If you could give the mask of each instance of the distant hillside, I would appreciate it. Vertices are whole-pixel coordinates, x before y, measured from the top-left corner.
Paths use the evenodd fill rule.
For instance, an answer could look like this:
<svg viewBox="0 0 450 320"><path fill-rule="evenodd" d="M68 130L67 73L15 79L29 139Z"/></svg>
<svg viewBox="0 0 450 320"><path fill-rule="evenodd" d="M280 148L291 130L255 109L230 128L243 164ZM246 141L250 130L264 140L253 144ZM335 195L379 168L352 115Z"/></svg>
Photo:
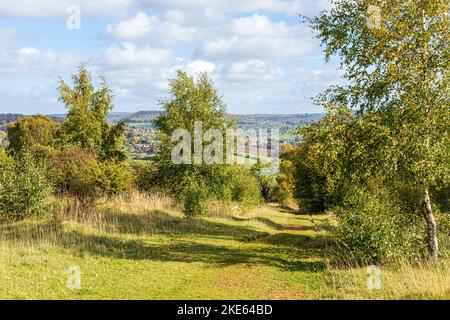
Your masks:
<svg viewBox="0 0 450 320"><path fill-rule="evenodd" d="M287 126L292 126L308 124L318 120L324 115L320 114L307 114L250 114L246 115L232 114L228 116L234 117L239 124L246 125L250 125L255 123L255 121L269 125L276 124L276 127ZM146 123L154 121L157 116L162 112L160 111L140 111L135 113L111 113L108 118L112 122L117 122L124 119L130 123Z"/></svg>
<svg viewBox="0 0 450 320"><path fill-rule="evenodd" d="M227 116L235 119L238 128L245 130L250 129L278 129L283 140L294 142L298 140L298 136L294 136L293 132L297 127L309 124L318 120L324 115L322 114L251 114L245 115L231 114ZM151 110L153 111L140 111L135 113L123 112L111 112L108 116L108 120L112 123L116 123L120 121L127 121L131 127L143 128L150 130L154 129L154 121L161 111ZM0 114L0 130L4 131L7 123L16 121L20 114ZM63 121L66 115L62 114L51 114L47 116L52 117L55 121L59 122Z"/></svg>
<svg viewBox="0 0 450 320"><path fill-rule="evenodd" d="M127 116L121 120L125 120L130 123L138 123L153 122L156 118L161 112L162 111L141 111L134 113Z"/></svg>
<svg viewBox="0 0 450 320"><path fill-rule="evenodd" d="M296 127L302 125L306 125L316 121L322 118L324 114L261 114L239 115L235 114L230 116L234 118L240 128L254 128L255 126L261 128L276 128L280 129L290 127Z"/></svg>
<svg viewBox="0 0 450 320"><path fill-rule="evenodd" d="M0 130L5 131L6 131L6 125L9 123L17 121L18 118L26 115L18 114L0 114ZM54 114L56 115L46 115L50 117L55 121L58 122L60 122L64 121L65 115L61 115Z"/></svg>
<svg viewBox="0 0 450 320"><path fill-rule="evenodd" d="M15 122L17 119L17 118L21 116L20 114L0 114L0 131L6 131L6 125L11 122Z"/></svg>
<svg viewBox="0 0 450 320"><path fill-rule="evenodd" d="M20 114L13 114L7 113L9 114L0 114L0 125L4 125L10 122L12 122L16 121L18 117L23 116Z"/></svg>

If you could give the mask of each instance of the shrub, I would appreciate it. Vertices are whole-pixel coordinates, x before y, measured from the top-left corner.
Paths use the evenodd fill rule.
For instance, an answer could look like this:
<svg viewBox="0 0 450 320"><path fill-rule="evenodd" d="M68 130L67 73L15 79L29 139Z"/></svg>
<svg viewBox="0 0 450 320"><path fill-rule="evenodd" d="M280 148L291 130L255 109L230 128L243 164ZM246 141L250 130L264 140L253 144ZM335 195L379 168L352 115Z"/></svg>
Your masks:
<svg viewBox="0 0 450 320"><path fill-rule="evenodd" d="M441 255L445 257L450 258L450 214L447 212L441 212L438 208L434 208L438 229L438 238L441 254Z"/></svg>
<svg viewBox="0 0 450 320"><path fill-rule="evenodd" d="M100 194L99 181L101 178L102 170L95 156L91 153L81 148L71 146L67 146L49 159L49 166L51 170L50 175L58 192L79 198L81 200L89 201L95 198Z"/></svg>
<svg viewBox="0 0 450 320"><path fill-rule="evenodd" d="M52 120L49 116L37 115L35 116L29 116L19 117L16 122L8 124L7 129L9 144L9 148L12 152L17 154L23 149L28 149L35 146L48 146L53 144L56 133L59 128L59 124Z"/></svg>
<svg viewBox="0 0 450 320"><path fill-rule="evenodd" d="M290 206L295 202L294 200L292 186L286 181L279 181L276 187L275 192L275 196L276 202L280 203L282 205L286 206Z"/></svg>
<svg viewBox="0 0 450 320"><path fill-rule="evenodd" d="M100 166L102 171L99 181L99 187L103 193L109 196L117 195L117 194L129 192L131 188L132 184L132 173L130 168L128 164L123 162L117 162L113 160L109 160L111 161L102 162Z"/></svg>
<svg viewBox="0 0 450 320"><path fill-rule="evenodd" d="M442 212L447 212L445 213L450 214L450 183L446 183L440 182L437 186L433 188L431 192L433 200Z"/></svg>
<svg viewBox="0 0 450 320"><path fill-rule="evenodd" d="M208 213L208 201L210 198L206 186L200 181L192 181L184 188L183 197L184 208L183 210L186 216L190 217L196 215L203 215Z"/></svg>
<svg viewBox="0 0 450 320"><path fill-rule="evenodd" d="M419 216L412 213L404 212L398 196L393 191L379 185L375 187L362 187L354 188L344 199L342 205L334 209L338 221L338 225L334 232L335 239L338 246L339 259L355 261L361 263L380 263L396 259L415 257L425 245L424 239L420 236L421 221Z"/></svg>
<svg viewBox="0 0 450 320"><path fill-rule="evenodd" d="M131 165L131 169L133 173L133 179L134 177L133 183L135 188L141 191L149 192L159 188L157 178L158 173L157 168L154 162L150 162L144 163L133 162Z"/></svg>
<svg viewBox="0 0 450 320"><path fill-rule="evenodd" d="M8 156L8 155L4 149L0 147L0 167L4 166L9 162L13 160Z"/></svg>
<svg viewBox="0 0 450 320"><path fill-rule="evenodd" d="M43 166L39 163L29 154L25 153L17 160L7 157L3 151L0 151L0 214L8 219L13 219L17 220L32 217L40 216L44 214L48 208L49 202L49 197L52 191L50 185L46 179Z"/></svg>
<svg viewBox="0 0 450 320"><path fill-rule="evenodd" d="M261 200L261 188L258 179L249 171L243 167L238 166L234 168L233 179L231 190L231 200L239 204L242 211L246 211L259 205Z"/></svg>
<svg viewBox="0 0 450 320"><path fill-rule="evenodd" d="M72 146L67 146L62 150L57 152L48 160L50 169L49 175L60 193L67 194L86 202L92 201L99 197L107 195L110 196L130 190L132 181L131 172L127 165L113 160L104 162L99 161L95 155L84 149Z"/></svg>

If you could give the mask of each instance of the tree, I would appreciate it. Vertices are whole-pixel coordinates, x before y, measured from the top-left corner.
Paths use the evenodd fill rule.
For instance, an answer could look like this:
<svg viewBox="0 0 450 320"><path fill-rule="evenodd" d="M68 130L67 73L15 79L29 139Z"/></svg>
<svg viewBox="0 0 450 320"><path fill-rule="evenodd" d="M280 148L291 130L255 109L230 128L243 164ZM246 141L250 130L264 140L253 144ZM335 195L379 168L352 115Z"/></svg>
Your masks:
<svg viewBox="0 0 450 320"><path fill-rule="evenodd" d="M427 225L429 255L432 260L438 259L437 227L430 200L430 189L439 181L449 181L450 145L449 135L450 121L450 55L449 0L406 1L402 0L385 1L379 0L342 0L336 2L332 10L322 12L317 18L307 19L312 28L318 32L318 37L323 43L327 59L336 54L341 58L341 65L345 72L344 76L348 81L349 85L332 87L319 97L318 102L350 107L363 117L358 119L361 128L371 128L370 121L377 121L377 132L383 132L385 139L376 139L378 143L372 143L370 138L360 150L368 150L373 157L371 169L390 178L399 177L420 189L422 214Z"/></svg>
<svg viewBox="0 0 450 320"><path fill-rule="evenodd" d="M34 146L49 146L53 144L56 133L60 125L54 121L49 117L41 115L37 115L35 116L27 116L18 118L16 122L12 123L7 126L7 131L9 143L9 149L13 151L13 153L18 153L25 148L30 148Z"/></svg>
<svg viewBox="0 0 450 320"><path fill-rule="evenodd" d="M59 100L65 104L68 110L68 114L66 119L62 125L61 139L63 144L73 144L85 149L98 155L101 159L105 160L114 158L120 160L125 159L125 154L121 151L122 139L125 127L125 123L121 122L115 125L109 125L107 119L107 115L113 108L112 102L113 96L112 92L106 83L105 79L102 79L101 88L96 90L92 84L90 73L83 64L79 69L78 74L72 75L73 89L61 79L58 90L60 94Z"/></svg>
<svg viewBox="0 0 450 320"><path fill-rule="evenodd" d="M41 216L45 214L49 205L49 200L52 190L52 188L45 176L45 167L39 162L34 159L30 153L25 150L18 155L15 159L6 155L6 153L0 149L0 217L17 220L32 217Z"/></svg>
<svg viewBox="0 0 450 320"><path fill-rule="evenodd" d="M160 100L160 104L164 110L155 122L159 137L160 145L160 151L157 158L157 174L162 185L168 189L176 196L184 200L184 210L187 215L197 215L207 211L207 201L223 199L227 197L232 197L232 188L234 177L237 171L230 165L224 163L222 158L217 161L207 162L206 152L216 142L220 142L226 135L226 129L232 127L232 123L226 119L225 104L217 92L212 81L206 73L198 74L195 78L182 71L178 71L176 78L170 80L171 97ZM172 155L178 144L176 133L180 129L185 129L186 136L179 137L186 140L188 148L181 150L180 155L183 159L183 163L174 163ZM221 153L223 144L211 152L213 158ZM207 139L207 131L215 130L217 136ZM199 138L199 142L194 141Z"/></svg>

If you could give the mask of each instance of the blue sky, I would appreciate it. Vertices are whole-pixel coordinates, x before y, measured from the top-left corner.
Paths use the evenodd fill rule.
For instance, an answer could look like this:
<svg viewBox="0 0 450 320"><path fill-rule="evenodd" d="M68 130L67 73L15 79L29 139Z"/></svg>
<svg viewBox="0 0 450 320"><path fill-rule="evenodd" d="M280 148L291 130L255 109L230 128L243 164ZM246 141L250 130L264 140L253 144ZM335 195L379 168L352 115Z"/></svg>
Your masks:
<svg viewBox="0 0 450 320"><path fill-rule="evenodd" d="M340 82L340 73L335 63L325 63L318 41L307 27L301 24L297 14L313 15L330 6L327 0L192 0L188 1L162 0L17 0L0 2L0 113L63 113L65 107L59 103L56 89L58 77L68 80L82 62L92 71L95 82L103 75L115 92L115 111L158 110L157 99L167 94L167 79L173 76L177 69L183 69L193 74L203 71L209 72L223 96L230 113L310 113L322 111L311 103L311 98L329 86ZM73 4L80 10L80 28L68 29L67 22L78 21L74 11L68 10Z"/></svg>

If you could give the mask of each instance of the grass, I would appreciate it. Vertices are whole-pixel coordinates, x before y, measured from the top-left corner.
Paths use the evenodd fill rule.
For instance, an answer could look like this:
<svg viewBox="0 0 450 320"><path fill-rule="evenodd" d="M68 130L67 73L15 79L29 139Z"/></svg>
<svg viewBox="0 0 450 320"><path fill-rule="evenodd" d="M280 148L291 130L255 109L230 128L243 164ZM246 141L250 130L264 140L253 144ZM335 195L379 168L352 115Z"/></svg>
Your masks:
<svg viewBox="0 0 450 320"><path fill-rule="evenodd" d="M400 298L449 298L450 273L447 265L398 270L383 270L383 286L381 290L368 290L366 269L334 269L328 266L323 254L327 233L327 215L295 215L288 209L275 205L265 206L245 215L216 213L212 216L185 220L173 201L162 196L148 196L136 194L129 199L118 198L102 204L96 209L76 205L64 206L50 218L45 220L2 223L0 227L0 298L7 299L281 299ZM77 266L81 272L81 289L71 289L67 287L70 266Z"/></svg>

